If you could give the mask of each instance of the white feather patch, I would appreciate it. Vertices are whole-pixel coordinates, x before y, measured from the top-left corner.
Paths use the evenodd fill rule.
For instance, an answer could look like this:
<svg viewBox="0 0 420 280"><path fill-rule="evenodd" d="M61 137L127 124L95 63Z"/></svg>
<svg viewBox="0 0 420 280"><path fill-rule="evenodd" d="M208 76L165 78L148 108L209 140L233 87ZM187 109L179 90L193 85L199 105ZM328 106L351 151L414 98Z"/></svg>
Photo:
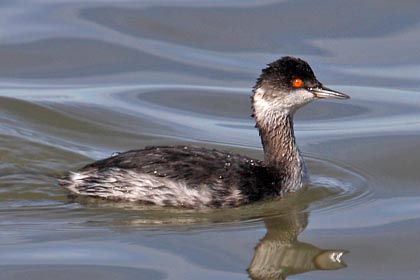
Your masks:
<svg viewBox="0 0 420 280"><path fill-rule="evenodd" d="M193 207L208 206L212 200L212 196L208 189L202 186L197 186L196 188L188 187L184 181L176 181L165 178L123 169L115 168L111 168L104 172L99 172L95 170L76 172L71 173L68 180L62 182L63 186L75 194L98 197L109 199L131 201L140 201L163 206L172 206Z"/></svg>

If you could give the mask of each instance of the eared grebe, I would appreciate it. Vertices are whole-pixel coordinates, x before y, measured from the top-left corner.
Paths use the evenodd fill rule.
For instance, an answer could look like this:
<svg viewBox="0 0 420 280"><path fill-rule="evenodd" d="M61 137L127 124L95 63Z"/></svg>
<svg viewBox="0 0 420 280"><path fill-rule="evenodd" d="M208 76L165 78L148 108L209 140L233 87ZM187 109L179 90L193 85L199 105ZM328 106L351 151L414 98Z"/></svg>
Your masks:
<svg viewBox="0 0 420 280"><path fill-rule="evenodd" d="M290 57L284 57L268 65L262 72L253 89L252 106L257 128L260 132L264 153L264 161L257 160L223 151L187 146L146 147L145 149L128 151L87 165L77 172L72 172L60 181L61 185L76 194L113 200L134 201L157 205L192 208L213 207L233 207L270 197L280 196L285 192L295 191L301 188L306 175L306 168L295 141L293 126L293 115L297 109L316 99L327 98L350 98L347 95L324 87L316 78L309 64L301 59Z"/></svg>

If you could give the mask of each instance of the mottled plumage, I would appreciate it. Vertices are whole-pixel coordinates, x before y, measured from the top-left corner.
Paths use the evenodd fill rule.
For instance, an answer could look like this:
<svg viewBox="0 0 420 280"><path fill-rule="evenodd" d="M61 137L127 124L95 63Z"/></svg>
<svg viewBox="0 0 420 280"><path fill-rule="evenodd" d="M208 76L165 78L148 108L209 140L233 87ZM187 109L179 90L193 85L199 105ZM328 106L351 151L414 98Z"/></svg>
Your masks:
<svg viewBox="0 0 420 280"><path fill-rule="evenodd" d="M142 150L135 150L122 153L106 159L101 160L83 167L79 172L71 174L62 184L74 192L79 194L102 197L115 200L138 201L141 193L141 201L164 206L181 206L189 208L202 207L232 207L258 200L269 194L273 196L279 195L281 190L278 180L270 169L265 167L262 162L243 156L221 151L195 147L177 146L175 147L148 147Z"/></svg>
<svg viewBox="0 0 420 280"><path fill-rule="evenodd" d="M310 67L305 61L290 57L285 57L270 64L262 73L253 91L252 106L257 128L259 129L264 150L264 160L260 161L227 152L196 147L181 146L171 147L148 147L144 149L125 152L87 165L77 172L72 172L60 181L61 185L76 194L115 200L134 201L166 206L194 208L207 207L233 207L270 197L280 196L284 192L295 191L301 187L306 176L306 168L295 141L293 126L293 114L300 107L318 98L348 98L348 96L325 88L316 78Z"/></svg>

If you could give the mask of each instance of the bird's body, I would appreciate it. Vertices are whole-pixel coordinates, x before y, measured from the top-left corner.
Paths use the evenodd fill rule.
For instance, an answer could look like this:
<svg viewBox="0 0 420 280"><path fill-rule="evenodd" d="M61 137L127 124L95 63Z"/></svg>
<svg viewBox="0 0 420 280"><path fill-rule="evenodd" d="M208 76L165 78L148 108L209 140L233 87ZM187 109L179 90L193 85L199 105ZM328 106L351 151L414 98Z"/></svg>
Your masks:
<svg viewBox="0 0 420 280"><path fill-rule="evenodd" d="M125 152L87 165L77 172L72 172L60 181L61 185L76 194L115 200L134 201L157 205L192 208L213 207L233 207L268 198L280 196L284 193L297 190L301 187L306 177L306 169L295 140L293 126L293 114L300 107L315 99L331 97L340 98L348 98L348 96L325 88L316 79L309 65L302 60L290 57L285 57L274 62L264 69L254 88L253 103L253 112L261 137L264 150L264 161L257 160L223 151L187 146L163 147L153 147Z"/></svg>
<svg viewBox="0 0 420 280"><path fill-rule="evenodd" d="M279 195L281 191L275 175L263 166L263 162L243 156L221 151L189 146L148 147L144 149L125 152L103 160L87 165L81 171L71 174L68 187L73 192L85 195L92 195L117 200L138 201L140 197L142 202L164 206L180 206L188 208L213 207L232 207L258 200L269 193L273 196ZM85 184L77 184L81 181Z"/></svg>

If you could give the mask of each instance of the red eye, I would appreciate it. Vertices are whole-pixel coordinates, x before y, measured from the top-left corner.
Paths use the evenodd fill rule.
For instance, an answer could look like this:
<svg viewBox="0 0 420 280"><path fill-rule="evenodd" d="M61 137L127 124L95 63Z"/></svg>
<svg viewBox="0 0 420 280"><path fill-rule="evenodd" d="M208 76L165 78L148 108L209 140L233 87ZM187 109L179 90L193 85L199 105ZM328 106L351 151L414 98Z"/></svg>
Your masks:
<svg viewBox="0 0 420 280"><path fill-rule="evenodd" d="M294 79L292 83L293 85L293 87L298 88L300 88L304 86L304 83L302 79L298 78L297 78L295 79Z"/></svg>

